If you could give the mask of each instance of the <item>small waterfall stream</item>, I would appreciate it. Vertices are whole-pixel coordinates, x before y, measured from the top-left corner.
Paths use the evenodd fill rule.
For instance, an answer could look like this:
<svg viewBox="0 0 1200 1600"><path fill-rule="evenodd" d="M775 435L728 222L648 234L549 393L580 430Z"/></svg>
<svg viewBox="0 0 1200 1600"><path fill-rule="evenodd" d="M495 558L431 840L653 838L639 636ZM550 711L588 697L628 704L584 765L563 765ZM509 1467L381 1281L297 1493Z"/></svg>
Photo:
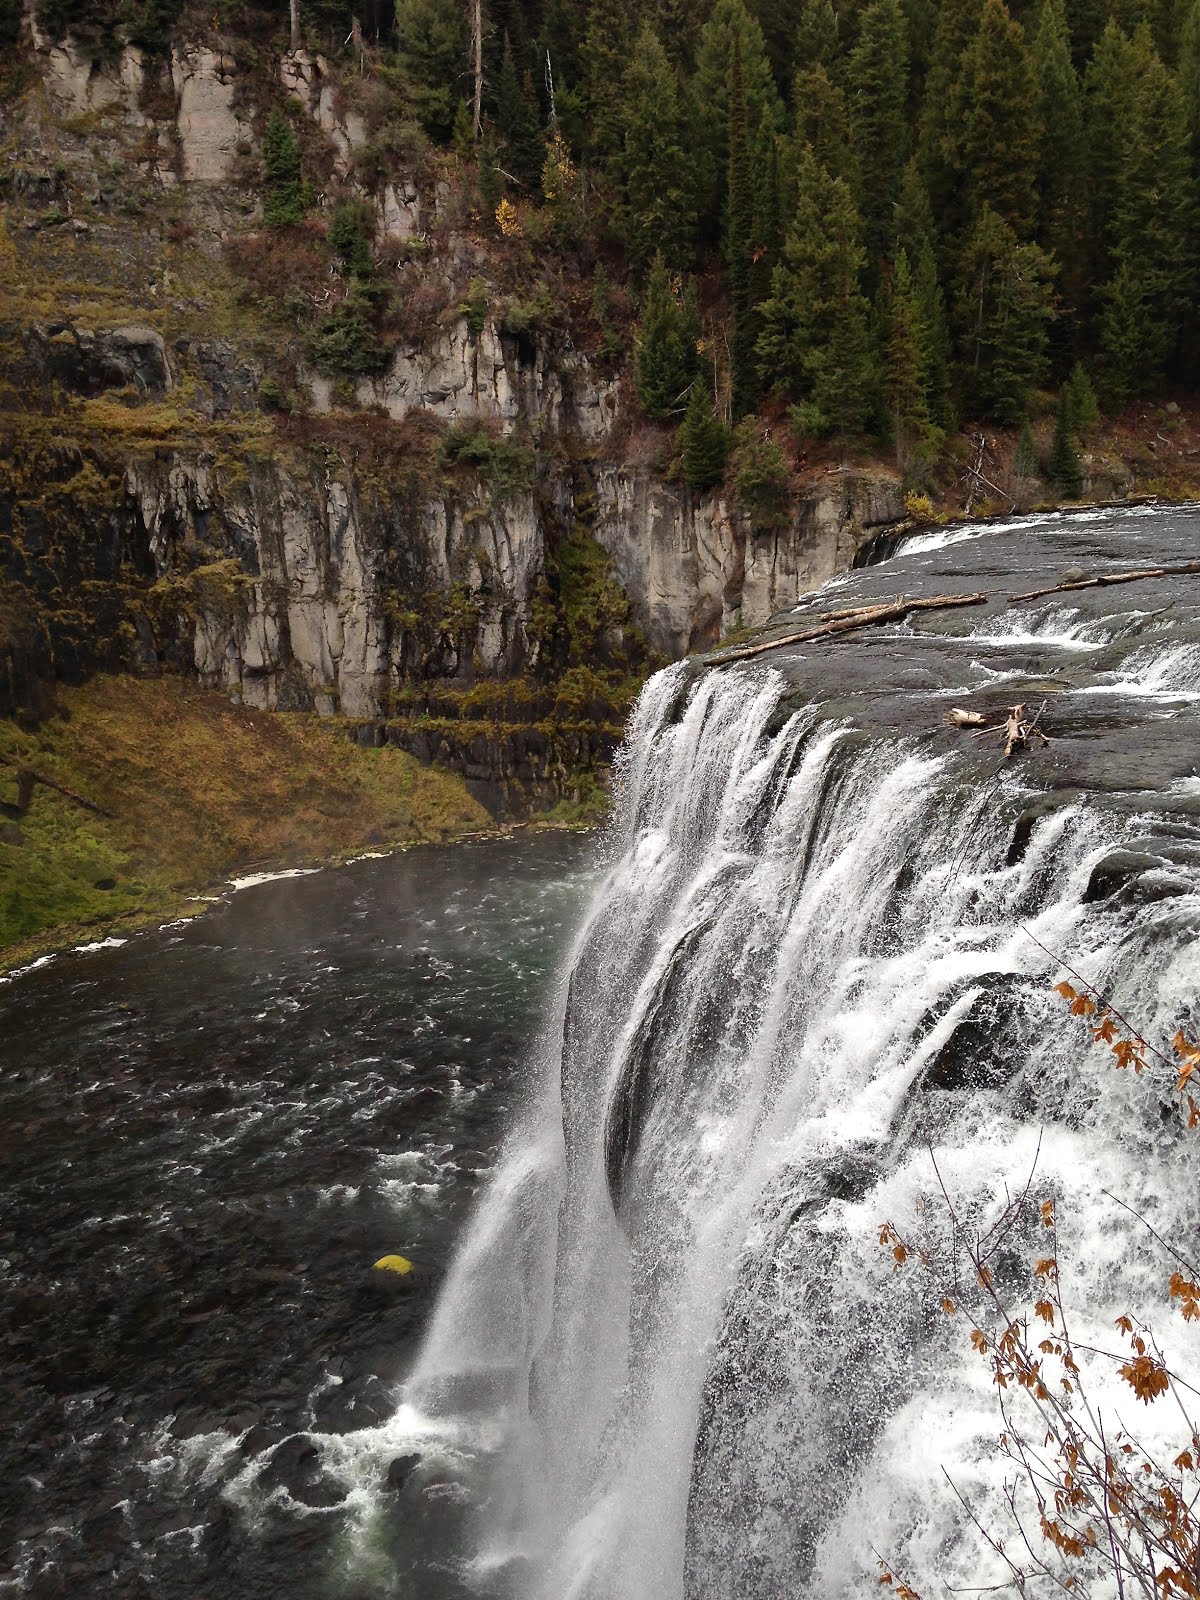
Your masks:
<svg viewBox="0 0 1200 1600"><path fill-rule="evenodd" d="M472 1592L554 1600L825 1600L863 1592L883 1552L926 1594L999 1583L1005 1575L958 1507L943 1468L991 1526L1005 1515L991 1375L914 1276L896 1276L878 1238L884 1221L911 1224L940 1175L962 1215L985 1227L1033 1172L1033 1195L1056 1198L1062 1220L1061 1267L1080 1342L1104 1344L1130 1305L1162 1321L1172 1356L1200 1372L1200 1332L1170 1317L1164 1263L1123 1198L1166 1234L1197 1235L1196 1147L1162 1083L1114 1071L1050 990L1067 958L1157 1040L1200 1015L1200 790L1195 702L1196 596L1150 584L1061 604L998 605L732 670L673 666L647 686L627 734L607 873L578 938L535 1091L463 1246L387 1445L417 1439L457 1518L430 1563ZM1083 529L1061 519L1001 529L1021 558L981 540L918 550L851 580L869 597L997 572L1060 572L1082 532L1113 567L1143 559L1144 520L1114 517ZM1004 765L996 749L944 728L942 712L968 694L987 709L1036 695L1051 702L1047 754ZM1130 1408L1097 1371L1094 1390L1116 1415ZM1195 517L1155 529L1187 548Z"/></svg>

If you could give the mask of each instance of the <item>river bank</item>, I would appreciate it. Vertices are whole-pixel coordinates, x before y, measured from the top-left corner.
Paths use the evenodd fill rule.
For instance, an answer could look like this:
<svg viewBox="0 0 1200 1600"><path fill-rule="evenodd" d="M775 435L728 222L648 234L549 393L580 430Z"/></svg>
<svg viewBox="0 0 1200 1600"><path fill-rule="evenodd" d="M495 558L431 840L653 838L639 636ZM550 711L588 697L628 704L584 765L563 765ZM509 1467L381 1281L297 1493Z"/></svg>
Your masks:
<svg viewBox="0 0 1200 1600"><path fill-rule="evenodd" d="M98 677L79 687L59 688L60 713L27 732L9 720L0 726L0 973L58 949L204 910L211 896L238 875L335 862L361 853L501 831L459 778L422 764L400 749L360 749L336 724L308 715L253 712L181 678ZM21 772L37 774L32 788Z"/></svg>

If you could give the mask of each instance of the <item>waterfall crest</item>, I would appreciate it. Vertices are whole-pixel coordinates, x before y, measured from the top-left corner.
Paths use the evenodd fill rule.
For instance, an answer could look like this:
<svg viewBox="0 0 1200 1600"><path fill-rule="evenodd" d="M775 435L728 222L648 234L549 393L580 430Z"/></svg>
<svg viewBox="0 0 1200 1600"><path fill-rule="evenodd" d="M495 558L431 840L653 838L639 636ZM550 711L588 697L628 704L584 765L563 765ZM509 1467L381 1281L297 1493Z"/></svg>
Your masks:
<svg viewBox="0 0 1200 1600"><path fill-rule="evenodd" d="M873 727L774 668L697 672L686 664L662 672L642 694L622 757L609 869L577 940L542 1081L460 1255L408 1394L416 1411L472 1386L483 1417L454 1437L474 1495L466 1578L476 1590L554 1600L739 1600L860 1594L883 1551L918 1585L998 1583L1005 1575L969 1525L941 1475L944 1467L986 1522L1004 1515L991 1376L914 1280L896 1278L878 1237L883 1221L912 1222L940 1174L962 1215L985 1225L1032 1172L1035 1195L1056 1197L1065 1227L1060 1261L1080 1340L1100 1343L1130 1304L1166 1318L1165 1269L1120 1199L1129 1196L1161 1232L1197 1231L1200 1197L1185 1164L1195 1156L1164 1087L1111 1070L1051 992L1063 954L1157 1039L1196 1016L1200 862L1195 780L1049 789L949 738ZM1112 642L1123 640L1142 694L1187 708L1189 640L1147 639L1141 613L1121 612L1083 645L1099 655L1076 700L1126 682ZM1020 616L1000 638L1079 644L1078 619L1040 608ZM1170 1347L1200 1362L1200 1335L1175 1321ZM1096 1376L1103 1401L1129 1410Z"/></svg>

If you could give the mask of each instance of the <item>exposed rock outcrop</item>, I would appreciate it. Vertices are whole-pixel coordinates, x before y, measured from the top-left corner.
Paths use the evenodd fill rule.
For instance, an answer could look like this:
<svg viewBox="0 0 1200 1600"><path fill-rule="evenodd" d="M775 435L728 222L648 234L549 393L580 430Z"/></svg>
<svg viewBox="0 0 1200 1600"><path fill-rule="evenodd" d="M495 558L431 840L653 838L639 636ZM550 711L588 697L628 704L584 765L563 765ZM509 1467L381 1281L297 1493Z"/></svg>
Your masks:
<svg viewBox="0 0 1200 1600"><path fill-rule="evenodd" d="M184 46L172 51L171 74L178 100L177 121L182 179L193 182L218 183L227 180L240 143L248 147L253 136L251 121L236 108L236 64L226 52L199 46Z"/></svg>
<svg viewBox="0 0 1200 1600"><path fill-rule="evenodd" d="M733 627L760 624L838 572L847 569L872 530L905 517L902 482L885 473L831 473L815 492L797 502L783 525L758 531L720 493L699 498L643 469L604 467L598 471L595 536L611 556L636 618L652 645L670 658L711 645Z"/></svg>
<svg viewBox="0 0 1200 1600"><path fill-rule="evenodd" d="M362 403L381 404L393 418L402 418L415 409L425 410L452 424L496 421L507 433L521 422L540 430L574 433L591 445L603 440L612 429L619 408L617 379L601 374L566 341L506 332L489 318L476 335L463 315L421 345L400 345L385 372L379 379L361 379L357 392Z"/></svg>

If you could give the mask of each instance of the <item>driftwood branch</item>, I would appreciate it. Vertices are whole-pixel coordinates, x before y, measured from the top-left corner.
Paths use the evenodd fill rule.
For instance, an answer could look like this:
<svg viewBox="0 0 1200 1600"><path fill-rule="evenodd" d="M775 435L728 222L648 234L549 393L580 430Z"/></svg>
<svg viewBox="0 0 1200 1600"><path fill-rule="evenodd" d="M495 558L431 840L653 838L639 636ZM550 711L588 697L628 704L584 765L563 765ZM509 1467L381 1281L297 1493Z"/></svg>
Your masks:
<svg viewBox="0 0 1200 1600"><path fill-rule="evenodd" d="M948 608L984 604L989 597L986 593L978 592L964 595L943 595L917 599L902 599L822 614L822 621L816 626L763 642L735 648L709 658L708 665L719 666L751 658L780 648L900 619L912 611Z"/></svg>
<svg viewBox="0 0 1200 1600"><path fill-rule="evenodd" d="M1133 570L1125 573L1099 575L1089 578L1063 581L1050 587L1014 594L1008 597L1008 604L1044 597L1051 594L1072 592L1097 587L1106 587L1154 578L1182 575L1200 574L1200 560L1185 563Z"/></svg>
<svg viewBox="0 0 1200 1600"><path fill-rule="evenodd" d="M98 815L111 819L115 817L115 813L65 786L25 766L14 758L0 754L0 764L18 769L18 806L22 812L27 809L30 790L33 784L39 784L61 795L72 802Z"/></svg>
<svg viewBox="0 0 1200 1600"><path fill-rule="evenodd" d="M1003 722L988 722L982 713L955 707L947 712L944 720L951 726L974 729L970 736L975 739L999 732L1005 740L1004 755L1007 760L1018 750L1030 750L1036 739L1048 744L1049 739L1040 725L1046 703L1044 700L1032 718L1026 717L1026 705L1020 704L1008 707Z"/></svg>

